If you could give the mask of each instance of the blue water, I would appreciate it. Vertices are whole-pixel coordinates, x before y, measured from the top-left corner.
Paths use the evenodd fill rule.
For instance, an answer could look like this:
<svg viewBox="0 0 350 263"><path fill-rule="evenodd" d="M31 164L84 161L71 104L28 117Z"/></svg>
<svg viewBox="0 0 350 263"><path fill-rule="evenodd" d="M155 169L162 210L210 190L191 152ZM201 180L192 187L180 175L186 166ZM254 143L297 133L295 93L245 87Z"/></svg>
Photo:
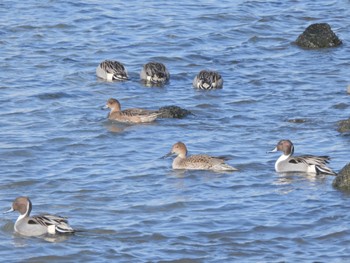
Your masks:
<svg viewBox="0 0 350 263"><path fill-rule="evenodd" d="M350 102L346 91L349 81L350 2L345 0L293 1L194 1L158 2L113 1L106 3L99 1L5 1L0 2L0 45L1 49L0 78L0 206L4 211L9 209L14 197L28 195L33 203L33 214L45 212L67 216L72 227L83 231L65 238L26 238L14 234L13 226L18 214L8 214L0 216L0 255L4 262L274 262L347 262L350 256L350 234L349 195L332 188L333 177L298 174L279 174L274 171L274 163L279 155L267 154L280 139L289 138L294 142L297 154L331 155L331 167L337 172L348 162L350 137L337 132L337 121L348 118ZM194 115L181 119L162 119L146 125L123 125L108 121L102 107L110 96L119 99L123 108L139 107L153 109L168 105L176 105L192 111ZM230 156L228 163L240 169L237 173L218 173L207 171L172 171L170 159L160 159L179 140L186 143L191 154L204 153ZM319 50L304 50L294 45L293 41L308 25L319 22L328 22L344 44L338 48ZM147 88L138 80L142 65L150 61L164 62L170 71L172 81L164 87ZM95 68L104 59L115 59L125 64L132 80L122 83L107 83L96 78ZM224 78L224 89L203 93L191 87L193 78L202 69L218 70Z"/></svg>

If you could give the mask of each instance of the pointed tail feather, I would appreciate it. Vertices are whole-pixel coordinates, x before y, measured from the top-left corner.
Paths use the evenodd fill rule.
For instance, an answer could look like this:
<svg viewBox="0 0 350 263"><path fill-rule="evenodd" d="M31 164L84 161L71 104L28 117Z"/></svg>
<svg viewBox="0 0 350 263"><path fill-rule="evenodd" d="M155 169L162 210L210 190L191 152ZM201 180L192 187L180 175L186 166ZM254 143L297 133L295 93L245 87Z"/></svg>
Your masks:
<svg viewBox="0 0 350 263"><path fill-rule="evenodd" d="M336 176L337 174L329 168L325 166L321 167L319 166L315 166L317 174L326 174Z"/></svg>
<svg viewBox="0 0 350 263"><path fill-rule="evenodd" d="M59 233L65 234L68 233L72 233L77 232L67 224L62 223L58 225L55 225L56 231Z"/></svg>

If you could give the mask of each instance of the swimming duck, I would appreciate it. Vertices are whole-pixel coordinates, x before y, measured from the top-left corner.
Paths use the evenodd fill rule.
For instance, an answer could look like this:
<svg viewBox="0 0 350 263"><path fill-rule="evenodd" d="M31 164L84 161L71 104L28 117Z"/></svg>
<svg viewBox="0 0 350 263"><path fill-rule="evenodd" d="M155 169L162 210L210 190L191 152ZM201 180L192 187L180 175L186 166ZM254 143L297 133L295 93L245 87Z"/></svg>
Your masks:
<svg viewBox="0 0 350 263"><path fill-rule="evenodd" d="M204 90L219 89L223 88L223 80L221 76L218 72L205 70L203 70L198 73L198 75L194 77L193 83L193 87L196 88Z"/></svg>
<svg viewBox="0 0 350 263"><path fill-rule="evenodd" d="M115 81L113 80L121 81L128 80L128 74L123 64L117 61L108 60L104 60L106 61L101 62L96 69L96 73L98 77L108 81Z"/></svg>
<svg viewBox="0 0 350 263"><path fill-rule="evenodd" d="M146 84L155 85L162 85L169 81L170 75L167 69L164 64L156 62L150 62L146 64L145 64L142 69L140 73L140 77Z"/></svg>
<svg viewBox="0 0 350 263"><path fill-rule="evenodd" d="M233 171L237 170L237 169L225 163L226 157L214 157L204 154L194 155L187 157L187 149L186 145L182 142L176 142L172 147L171 151L163 157L167 157L173 155L177 155L172 164L172 169L178 169L201 170L205 170L226 171Z"/></svg>
<svg viewBox="0 0 350 263"><path fill-rule="evenodd" d="M111 98L107 101L105 108L109 108L110 112L108 116L109 119L121 122L136 123L142 123L151 122L155 120L161 114L157 111L149 110L144 109L134 108L123 110L121 110L121 105L117 99Z"/></svg>
<svg viewBox="0 0 350 263"><path fill-rule="evenodd" d="M13 203L11 209L4 213L19 211L20 215L15 223L14 228L16 232L22 235L27 236L40 236L46 234L62 234L73 233L76 231L69 226L66 218L54 215L45 214L34 216L30 216L32 208L32 203L28 197L21 196L16 198Z"/></svg>
<svg viewBox="0 0 350 263"><path fill-rule="evenodd" d="M311 155L293 156L294 151L294 147L293 143L289 140L280 140L277 145L272 152L282 151L282 155L278 158L275 164L275 170L278 172L301 172L319 174L323 174L336 175L336 173L330 169L327 165L330 159L328 156L315 156Z"/></svg>

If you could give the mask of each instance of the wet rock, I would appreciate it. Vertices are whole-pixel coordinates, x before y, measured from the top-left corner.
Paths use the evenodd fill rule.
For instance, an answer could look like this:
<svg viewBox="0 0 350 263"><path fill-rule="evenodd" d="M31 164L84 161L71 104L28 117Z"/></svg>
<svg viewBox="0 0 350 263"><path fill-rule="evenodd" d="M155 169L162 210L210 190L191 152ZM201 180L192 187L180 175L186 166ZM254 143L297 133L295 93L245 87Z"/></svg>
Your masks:
<svg viewBox="0 0 350 263"><path fill-rule="evenodd" d="M287 121L291 123L303 123L307 122L307 119L301 118L297 118L293 119L288 119Z"/></svg>
<svg viewBox="0 0 350 263"><path fill-rule="evenodd" d="M346 103L340 103L333 105L332 108L337 109L343 110L348 108L350 106Z"/></svg>
<svg viewBox="0 0 350 263"><path fill-rule="evenodd" d="M317 49L318 48L326 48L339 46L342 42L331 29L331 27L326 23L317 23L311 25L307 27L303 33L297 38L296 43L299 46L305 48Z"/></svg>
<svg viewBox="0 0 350 263"><path fill-rule="evenodd" d="M346 120L342 120L338 122L338 132L343 133L350 132L350 118Z"/></svg>
<svg viewBox="0 0 350 263"><path fill-rule="evenodd" d="M185 117L190 114L192 114L191 112L185 109L181 108L177 106L172 105L170 106L165 106L160 108L159 111L162 114L158 117L161 118L181 118Z"/></svg>
<svg viewBox="0 0 350 263"><path fill-rule="evenodd" d="M335 187L344 190L350 190L350 163L348 163L340 170L337 176L333 181L333 187Z"/></svg>

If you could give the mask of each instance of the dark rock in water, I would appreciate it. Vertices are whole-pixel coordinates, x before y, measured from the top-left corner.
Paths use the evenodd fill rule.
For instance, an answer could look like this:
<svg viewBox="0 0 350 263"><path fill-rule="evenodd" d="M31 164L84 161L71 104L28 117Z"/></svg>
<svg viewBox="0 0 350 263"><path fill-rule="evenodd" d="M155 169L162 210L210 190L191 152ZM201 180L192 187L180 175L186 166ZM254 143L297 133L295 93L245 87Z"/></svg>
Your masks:
<svg viewBox="0 0 350 263"><path fill-rule="evenodd" d="M315 23L317 24L313 24L306 28L304 32L297 38L296 43L299 46L305 48L317 49L318 48L326 48L339 46L342 42L331 29L331 27L326 23Z"/></svg>
<svg viewBox="0 0 350 263"><path fill-rule="evenodd" d="M334 105L333 104L332 108L337 109L343 110L348 108L350 105L349 105L346 103L339 103Z"/></svg>
<svg viewBox="0 0 350 263"><path fill-rule="evenodd" d="M161 118L182 118L190 114L192 114L191 112L185 109L183 109L177 106L172 105L170 106L165 106L160 108L159 111L162 114L158 117Z"/></svg>
<svg viewBox="0 0 350 263"><path fill-rule="evenodd" d="M338 122L338 132L343 133L350 132L350 119L346 119L348 120L343 120Z"/></svg>
<svg viewBox="0 0 350 263"><path fill-rule="evenodd" d="M343 167L339 172L336 178L334 179L333 184L334 187L344 190L350 190L350 163L349 163Z"/></svg>
<svg viewBox="0 0 350 263"><path fill-rule="evenodd" d="M42 93L38 95L35 96L42 100L51 100L65 98L71 97L66 93L62 92L56 92L52 93Z"/></svg>
<svg viewBox="0 0 350 263"><path fill-rule="evenodd" d="M307 120L303 118L297 118L293 119L288 119L287 121L291 123L303 123L307 122Z"/></svg>

